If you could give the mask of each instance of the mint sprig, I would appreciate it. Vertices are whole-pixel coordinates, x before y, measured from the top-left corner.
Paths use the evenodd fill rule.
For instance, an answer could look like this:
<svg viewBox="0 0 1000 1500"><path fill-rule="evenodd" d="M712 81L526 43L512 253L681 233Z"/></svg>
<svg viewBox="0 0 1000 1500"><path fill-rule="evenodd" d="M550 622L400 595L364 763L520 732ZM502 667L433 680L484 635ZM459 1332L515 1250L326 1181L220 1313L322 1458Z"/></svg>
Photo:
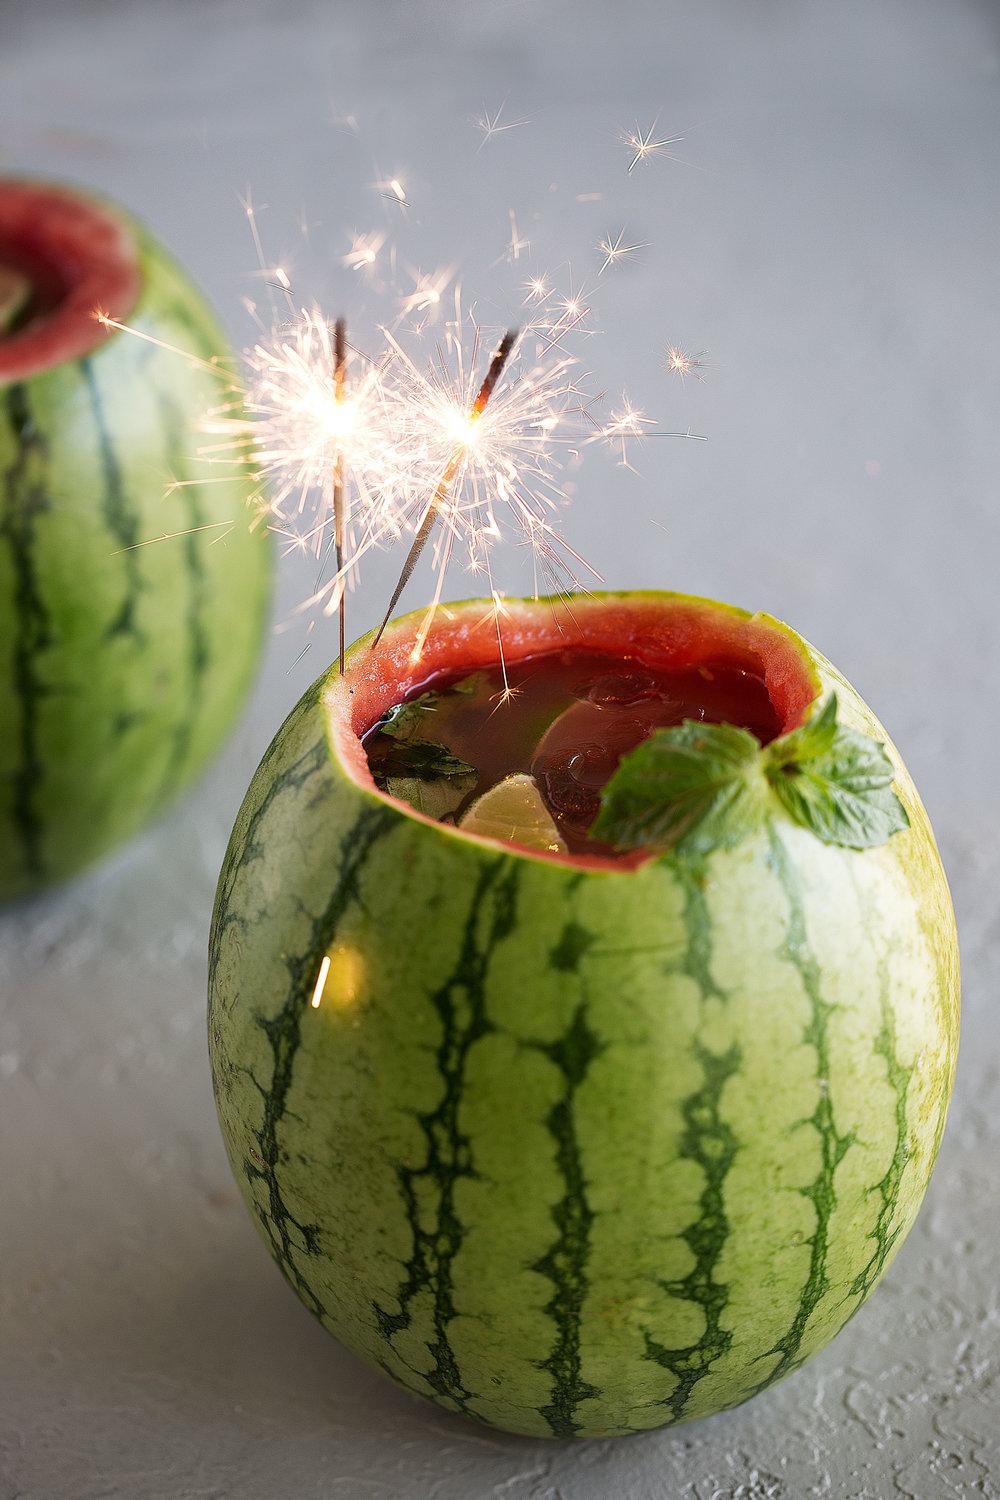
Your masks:
<svg viewBox="0 0 1000 1500"><path fill-rule="evenodd" d="M759 757L760 745L753 735L737 726L686 721L677 727L658 730L625 756L602 792L601 807L589 835L620 848L680 846L695 852L735 845L747 830L752 772Z"/></svg>
<svg viewBox="0 0 1000 1500"><path fill-rule="evenodd" d="M893 767L883 745L861 732L836 724L837 700L832 694L818 714L799 728L777 739L763 751L764 769L770 787L790 816L825 842L860 849L882 845L896 832L909 826L908 814L892 786Z"/></svg>
<svg viewBox="0 0 1000 1500"><path fill-rule="evenodd" d="M883 745L862 733L837 724L837 697L832 694L817 714L805 724L763 747L750 732L733 726L686 721L678 726L659 730L626 755L603 790L601 808L590 835L619 848L675 849L692 855L733 846L765 820L773 797L793 820L825 842L861 850L878 845L910 824L906 811L892 786L893 768Z"/></svg>

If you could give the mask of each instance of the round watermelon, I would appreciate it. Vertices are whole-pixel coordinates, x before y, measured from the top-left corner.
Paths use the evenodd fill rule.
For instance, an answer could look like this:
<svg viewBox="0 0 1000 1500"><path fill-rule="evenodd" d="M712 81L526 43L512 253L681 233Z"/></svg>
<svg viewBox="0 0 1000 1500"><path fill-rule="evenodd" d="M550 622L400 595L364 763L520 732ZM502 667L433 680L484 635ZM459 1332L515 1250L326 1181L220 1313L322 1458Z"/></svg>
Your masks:
<svg viewBox="0 0 1000 1500"><path fill-rule="evenodd" d="M267 536L251 530L252 477L245 459L228 450L223 428L239 416L239 394L232 352L200 293L151 237L121 209L62 187L0 178L0 898L22 895L64 878L132 835L191 781L218 745L244 699L260 649L270 589L271 555ZM134 332L117 331L95 315L126 322Z"/></svg>
<svg viewBox="0 0 1000 1500"><path fill-rule="evenodd" d="M209 1036L218 1110L234 1174L269 1249L302 1301L338 1339L412 1393L499 1428L540 1436L611 1436L686 1421L735 1406L796 1369L856 1313L898 1250L924 1195L944 1125L957 1047L958 979L953 909L927 817L898 755L858 694L818 652L774 618L683 595L640 593L509 603L503 629L508 673L529 656L577 648L656 669L739 670L763 679L782 734L766 749L741 741L741 797L716 796L707 823L622 859L530 851L435 821L375 789L360 736L436 674L473 671L496 662L488 601L441 609L418 662L410 651L422 614L395 621L374 649L363 639L305 695L274 739L246 796L221 873L211 935ZM698 741L728 743L746 732L721 725ZM838 746L837 778L824 768Z"/></svg>

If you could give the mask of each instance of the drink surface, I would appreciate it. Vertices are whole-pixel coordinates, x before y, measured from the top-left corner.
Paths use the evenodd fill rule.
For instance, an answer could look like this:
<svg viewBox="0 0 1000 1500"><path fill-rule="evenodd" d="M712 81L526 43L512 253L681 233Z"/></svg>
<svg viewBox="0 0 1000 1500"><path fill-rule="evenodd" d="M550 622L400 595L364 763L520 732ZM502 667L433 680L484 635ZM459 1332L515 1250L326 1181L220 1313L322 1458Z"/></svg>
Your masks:
<svg viewBox="0 0 1000 1500"><path fill-rule="evenodd" d="M736 724L767 744L780 733L780 723L761 676L727 665L671 672L646 666L641 660L572 650L530 657L508 666L506 686L500 666L469 674L441 674L419 685L404 703L389 711L363 738L375 782L393 794L407 796L393 780L409 755L424 765L410 773L419 777L428 769L427 744L443 748L467 774L452 770L454 796L441 821L461 823L468 808L497 784L514 775L530 775L569 853L613 855L616 851L587 835L600 807L600 793L625 755L658 729L690 721Z"/></svg>

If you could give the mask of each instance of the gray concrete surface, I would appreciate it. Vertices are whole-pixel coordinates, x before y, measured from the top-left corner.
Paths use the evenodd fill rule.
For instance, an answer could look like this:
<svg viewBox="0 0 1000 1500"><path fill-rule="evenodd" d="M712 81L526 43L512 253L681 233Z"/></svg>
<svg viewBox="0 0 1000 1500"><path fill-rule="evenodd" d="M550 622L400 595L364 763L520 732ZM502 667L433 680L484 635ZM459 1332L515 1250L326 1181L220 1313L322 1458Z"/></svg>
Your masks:
<svg viewBox="0 0 1000 1500"><path fill-rule="evenodd" d="M284 1287L235 1194L215 1125L204 1043L205 944L214 883L231 822L255 763L288 707L336 649L330 624L295 614L310 572L286 558L268 661L249 713L223 756L189 799L132 847L70 887L0 916L0 1495L5 1500L299 1500L780 1500L1000 1496L997 1243L1000 1232L1000 1037L996 1012L1000 843L997 580L998 154L1000 11L972 0L804 0L503 4L115 3L0 6L0 167L82 180L119 197L148 220L208 289L239 345L256 336L243 299L262 295L240 196L252 191L269 255L289 266L297 294L363 321L389 315L339 264L351 231L386 224L404 266L454 266L486 322L505 321L529 270L559 270L593 289L594 333L579 348L597 390L627 393L666 430L706 434L708 442L653 439L633 452L634 473L595 449L579 468L563 534L616 586L658 585L706 593L782 615L832 657L876 707L908 760L937 828L960 919L967 1008L956 1098L937 1173L918 1224L874 1299L821 1357L743 1409L687 1428L612 1443L545 1443L498 1436L419 1405L340 1350ZM661 132L685 140L629 176L619 132L658 118ZM378 619L399 558L376 557L351 608L355 634ZM708 351L704 380L681 383L664 370L667 345ZM644 250L599 278L597 242L623 228ZM412 208L391 222L372 181L405 177ZM514 128L485 141L475 119L501 106ZM529 585L513 552L501 569L505 588ZM512 261L510 210L531 249ZM456 571L451 596L471 590Z"/></svg>

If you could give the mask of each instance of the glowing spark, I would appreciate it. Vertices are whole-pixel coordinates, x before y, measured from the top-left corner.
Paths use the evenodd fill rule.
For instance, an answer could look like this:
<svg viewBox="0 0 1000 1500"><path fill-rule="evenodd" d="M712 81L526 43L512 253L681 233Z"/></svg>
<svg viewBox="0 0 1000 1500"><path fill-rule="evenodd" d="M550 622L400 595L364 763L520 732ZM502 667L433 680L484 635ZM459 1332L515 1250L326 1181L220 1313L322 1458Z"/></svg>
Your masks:
<svg viewBox="0 0 1000 1500"><path fill-rule="evenodd" d="M218 360L207 361L129 325L112 318L96 308L92 314L93 318L104 327L127 333L131 336L149 343L181 358L193 367L202 369L219 378L233 380L232 373L225 370Z"/></svg>
<svg viewBox="0 0 1000 1500"><path fill-rule="evenodd" d="M372 234L365 236L355 235L350 252L342 257L343 264L354 270L362 270L372 267L387 237L383 234Z"/></svg>
<svg viewBox="0 0 1000 1500"><path fill-rule="evenodd" d="M546 299L550 294L550 289L546 281L542 276L530 279L526 284L527 292L527 300L536 301L541 301Z"/></svg>
<svg viewBox="0 0 1000 1500"><path fill-rule="evenodd" d="M203 531L220 529L226 527L232 528L234 523L229 521L223 521L184 529L171 533L164 533L157 537L147 539L124 548L117 549L109 555L116 556L128 551Z"/></svg>
<svg viewBox="0 0 1000 1500"><path fill-rule="evenodd" d="M620 446L621 464L628 468L627 441L649 436L645 428L656 425L654 419L645 417L642 412L635 408L627 401L620 410L611 412L608 423L598 432L597 437Z"/></svg>
<svg viewBox="0 0 1000 1500"><path fill-rule="evenodd" d="M514 261L519 260L521 251L530 248L530 241L519 236L514 210L510 208L509 215L511 230L511 238L508 250L508 258Z"/></svg>
<svg viewBox="0 0 1000 1500"><path fill-rule="evenodd" d="M600 275L610 266L633 257L635 252L648 246L644 244L624 245L622 242L626 232L623 227L613 241L609 233L607 239L601 242L598 249L605 254L605 259L600 268Z"/></svg>
<svg viewBox="0 0 1000 1500"><path fill-rule="evenodd" d="M682 381L689 375L693 375L700 380L704 378L698 373L703 367L702 353L690 355L673 346L667 350L667 369L672 373L678 374Z"/></svg>
<svg viewBox="0 0 1000 1500"><path fill-rule="evenodd" d="M318 1008L321 1003L331 964L331 958L327 954L322 961L318 977L310 1003L313 1008Z"/></svg>
<svg viewBox="0 0 1000 1500"><path fill-rule="evenodd" d="M658 116L647 132L643 133L637 123L632 130L623 136L623 143L634 153L629 163L628 172L630 175L635 167L652 156L666 153L666 148L683 140L681 136L659 139L653 139L659 120Z"/></svg>
<svg viewBox="0 0 1000 1500"><path fill-rule="evenodd" d="M475 123L478 129L482 130L483 138L478 149L480 150L496 135L528 123L523 120L511 121L501 125L499 121L507 102L506 96L492 118L484 103L482 116Z"/></svg>
<svg viewBox="0 0 1000 1500"><path fill-rule="evenodd" d="M443 295L454 275L452 268L437 272L433 277L426 277L418 270L414 275L415 286L414 291L402 299L403 314L424 312L430 309L437 309L441 303Z"/></svg>
<svg viewBox="0 0 1000 1500"><path fill-rule="evenodd" d="M398 178L393 178L378 184L382 196L396 203L402 207L409 207L403 186Z"/></svg>

